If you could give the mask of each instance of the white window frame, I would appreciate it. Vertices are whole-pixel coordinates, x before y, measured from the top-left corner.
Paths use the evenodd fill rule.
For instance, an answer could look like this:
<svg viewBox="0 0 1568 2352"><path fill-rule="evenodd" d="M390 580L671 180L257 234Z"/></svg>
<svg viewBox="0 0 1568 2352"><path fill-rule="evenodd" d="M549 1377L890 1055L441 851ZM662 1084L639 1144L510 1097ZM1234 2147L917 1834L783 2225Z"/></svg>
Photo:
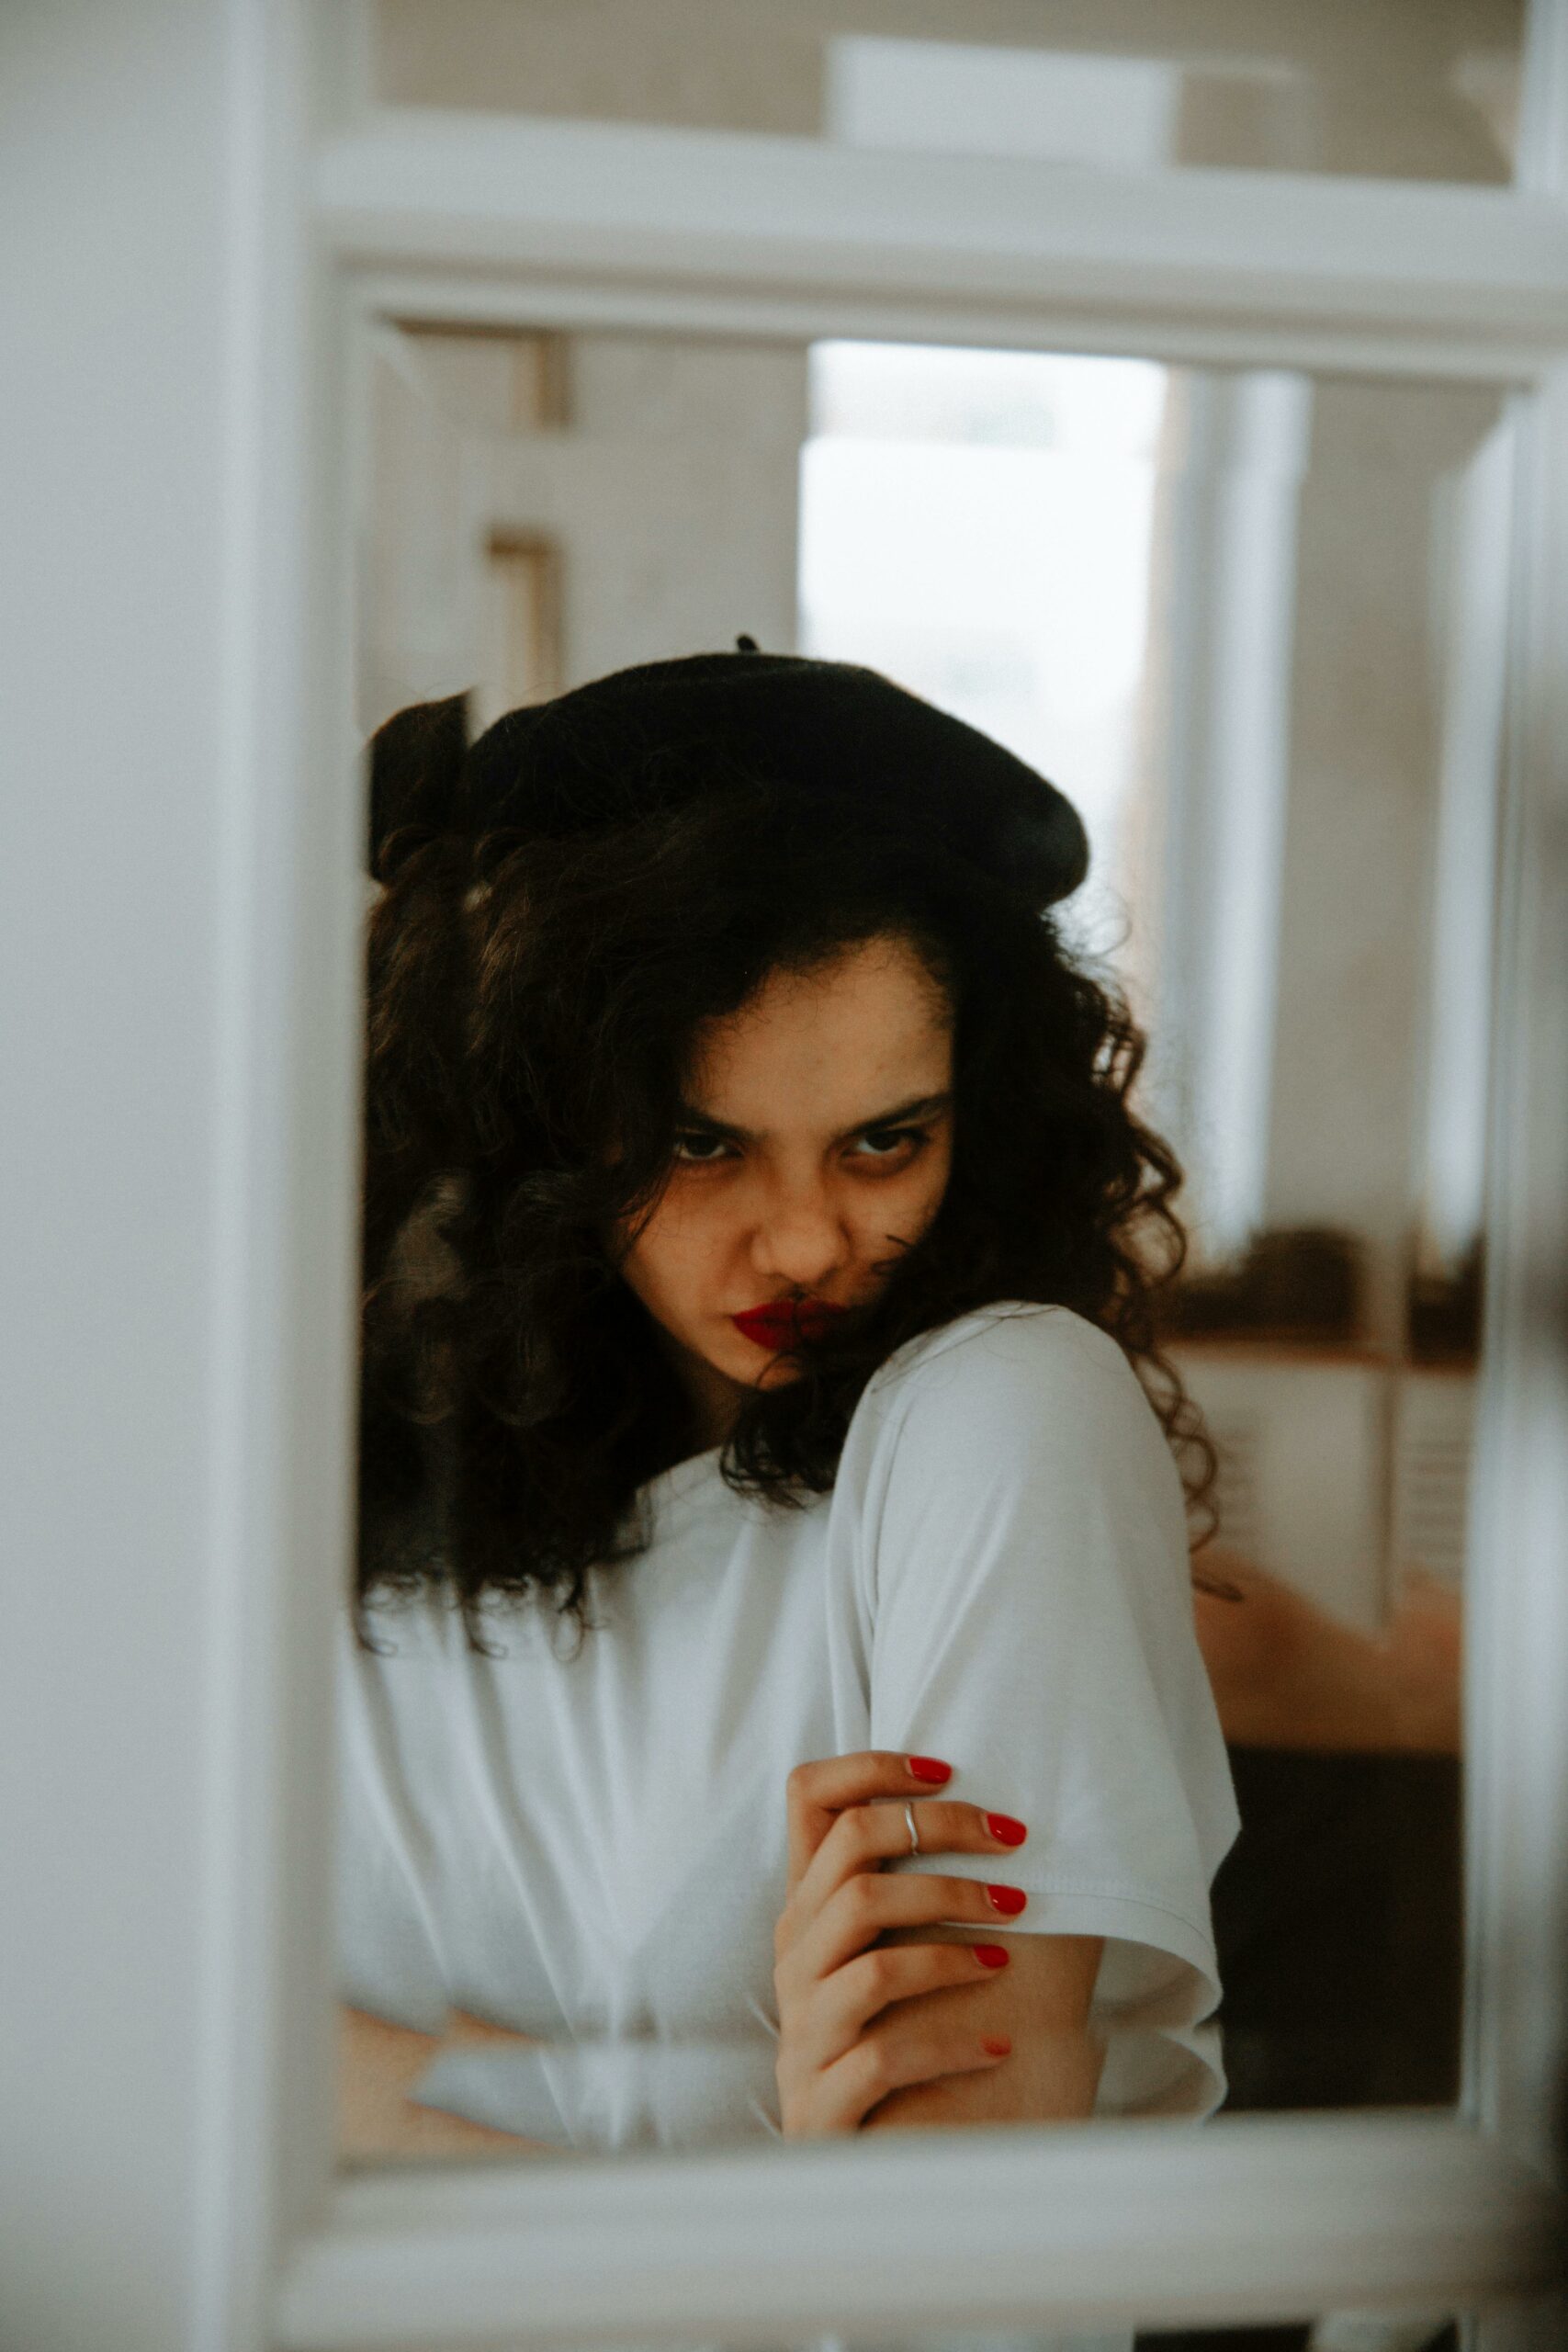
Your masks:
<svg viewBox="0 0 1568 2352"><path fill-rule="evenodd" d="M10 748L51 789L14 795L20 946L72 936L6 1096L34 1155L3 1216L31 1231L42 1276L6 1329L27 1588L1 1657L0 1728L39 1795L6 1868L5 2014L14 2033L0 2191L13 2226L0 2290L5 2339L150 2352L780 2339L810 2331L1284 2319L1339 2305L1459 2309L1484 2352L1562 2343L1553 2096L1568 2038L1568 0L1540 0L1529 17L1526 170L1513 191L840 151L806 141L372 109L354 78L361 11L344 0L89 0L17 12L0 38L21 54L29 252L0 285L38 342L10 564L34 568L0 649L17 673ZM1127 2122L573 2163L337 2173L333 2143L332 1622L349 1554L355 1347L361 813L351 727L353 558L367 330L382 317L947 341L1506 383L1519 393L1518 576L1492 1080L1487 1318L1474 1487L1467 1679L1468 2041L1457 2114L1220 2118L1200 2133ZM85 494L103 492L93 577L56 589L64 435ZM84 1153L62 1102L113 1101L114 1148ZM73 1303L101 1266L112 1323ZM81 395L93 368L113 375L112 404ZM130 1028L152 1047L124 1086Z"/></svg>

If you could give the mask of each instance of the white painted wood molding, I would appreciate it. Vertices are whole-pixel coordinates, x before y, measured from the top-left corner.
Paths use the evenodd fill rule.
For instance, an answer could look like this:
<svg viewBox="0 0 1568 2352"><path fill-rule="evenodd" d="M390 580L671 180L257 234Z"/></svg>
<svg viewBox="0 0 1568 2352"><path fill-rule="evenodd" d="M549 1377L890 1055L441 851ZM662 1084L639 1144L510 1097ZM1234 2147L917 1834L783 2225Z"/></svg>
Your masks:
<svg viewBox="0 0 1568 2352"><path fill-rule="evenodd" d="M1523 374L1568 339L1568 219L1551 198L1495 188L1233 170L1123 171L1014 159L860 150L806 139L389 107L371 110L321 145L312 175L317 220L338 260L360 272L401 273L433 304L483 301L472 288L522 272L537 296L553 281L724 293L752 319L830 315L834 299L853 300L860 333L892 332L887 321L940 306L948 339L1038 339L1166 356L1241 356L1266 366L1337 340L1371 364L1488 378Z"/></svg>
<svg viewBox="0 0 1568 2352"><path fill-rule="evenodd" d="M1314 2316L1327 2305L1464 2309L1551 2278L1562 2216L1540 2181L1478 2138L1430 2115L1237 2117L1206 2126L1118 2124L805 2143L694 2157L491 2164L346 2177L317 2236L296 2245L278 2308L279 2343L292 2352L347 2352L362 2345L524 2346L630 2335L650 2343L702 2335L744 2346L814 2330L983 2328L1127 2323L1170 2326Z"/></svg>

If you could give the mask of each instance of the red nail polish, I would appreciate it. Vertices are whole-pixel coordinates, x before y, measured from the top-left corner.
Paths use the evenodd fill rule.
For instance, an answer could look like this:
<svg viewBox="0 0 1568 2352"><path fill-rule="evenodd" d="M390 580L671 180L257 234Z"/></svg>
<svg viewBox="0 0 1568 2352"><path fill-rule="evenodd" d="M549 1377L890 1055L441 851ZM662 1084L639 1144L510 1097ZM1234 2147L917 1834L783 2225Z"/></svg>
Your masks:
<svg viewBox="0 0 1568 2352"><path fill-rule="evenodd" d="M982 2048L990 2055L1000 2057L1010 2054L1012 2046L1010 2039L1003 2037L982 2037Z"/></svg>
<svg viewBox="0 0 1568 2352"><path fill-rule="evenodd" d="M992 1836L1009 1846L1015 1846L1023 1842L1028 1834L1025 1824L1001 1814L988 1813L985 1816L987 1827Z"/></svg>
<svg viewBox="0 0 1568 2352"><path fill-rule="evenodd" d="M913 1776L923 1781L940 1783L951 1779L953 1767L940 1759L922 1756L911 1756L907 1760L908 1770Z"/></svg>
<svg viewBox="0 0 1568 2352"><path fill-rule="evenodd" d="M1005 1948L990 1944L976 1944L972 1948L976 1957L987 1968L996 1969L1008 1965L1009 1955Z"/></svg>
<svg viewBox="0 0 1568 2352"><path fill-rule="evenodd" d="M986 1891L990 1902L998 1911L1010 1916L1016 1915L1024 1908L1028 1898L1023 1891L1010 1886L987 1884Z"/></svg>

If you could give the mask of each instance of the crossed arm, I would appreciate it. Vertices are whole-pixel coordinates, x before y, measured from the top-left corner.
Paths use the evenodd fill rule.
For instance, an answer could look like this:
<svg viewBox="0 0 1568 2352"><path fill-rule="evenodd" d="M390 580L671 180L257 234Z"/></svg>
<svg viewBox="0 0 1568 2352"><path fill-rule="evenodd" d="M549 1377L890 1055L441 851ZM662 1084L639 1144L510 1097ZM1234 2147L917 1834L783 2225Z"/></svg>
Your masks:
<svg viewBox="0 0 1568 2352"><path fill-rule="evenodd" d="M412 2094L441 2050L488 2041L515 2045L534 2039L495 2028L464 2012L450 2011L446 2034L438 2036L409 2029L342 2003L338 2010L337 2143L340 2159L357 2160L400 2156L419 2159L487 2154L559 2154L558 2148L491 2128L418 2102Z"/></svg>
<svg viewBox="0 0 1568 2352"><path fill-rule="evenodd" d="M972 1805L921 1799L927 1851L966 1849L996 1859L998 1886L964 1876L887 1875L880 1864L904 1851L904 1809L872 1801L927 1785L942 1768L879 1750L803 1764L789 1776L790 1890L775 1932L781 2110L786 2138L881 2129L1071 2120L1092 2113L1104 2052L1089 2021L1103 1940L1098 1937L1006 1932L994 1924L1027 1903L1006 1884L1005 1856L1025 1829ZM444 2038L412 2030L344 2006L340 2011L339 2152L349 2157L554 2151L420 2104L412 2094L440 2049L531 2040L453 2010Z"/></svg>
<svg viewBox="0 0 1568 2352"><path fill-rule="evenodd" d="M1011 2041L1010 2054L981 2072L955 2073L894 2089L871 2109L858 2128L864 2131L1065 2120L1091 2114L1103 2052L1086 2025L1100 1956L1100 1939L997 1933L1010 1963L986 1981L915 1995L896 2007L918 2033L931 2018L976 2038L999 2036ZM453 2047L528 2041L460 2012L452 2012L445 2038L413 2030L346 2005L339 2005L338 2153L342 2160L448 2158L469 2155L559 2154L558 2149L418 2103L412 2093L440 2051ZM938 1923L921 1929L886 1929L881 1941L964 1942L964 1929Z"/></svg>

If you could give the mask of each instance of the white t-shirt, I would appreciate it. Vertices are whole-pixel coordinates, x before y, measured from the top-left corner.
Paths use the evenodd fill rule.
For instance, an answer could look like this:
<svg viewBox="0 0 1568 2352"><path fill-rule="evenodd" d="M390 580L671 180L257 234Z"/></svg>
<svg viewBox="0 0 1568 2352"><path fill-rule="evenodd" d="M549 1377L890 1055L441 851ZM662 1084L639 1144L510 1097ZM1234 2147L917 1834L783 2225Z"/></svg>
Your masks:
<svg viewBox="0 0 1568 2352"><path fill-rule="evenodd" d="M942 1792L1024 1819L1029 1840L1006 1855L939 1851L886 1865L1015 1883L1031 1901L1004 1931L1095 1934L1107 1939L1094 2003L1109 2042L1097 2113L1203 2117L1223 2097L1209 1886L1238 1827L1227 1760L1194 1630L1180 1479L1154 1411L1117 1343L1070 1309L1002 1301L915 1339L880 1366L856 1404L832 1491L795 1510L729 1490L715 1448L649 1482L654 1542L641 1557L588 1578L594 1629L573 1656L573 1628L537 1605L486 1612L492 1660L468 1649L459 1611L443 1597L371 1608L367 1620L388 1657L364 1653L341 1611L340 1995L349 2004L437 2033L450 2004L542 2043L448 2052L422 2080L419 2097L451 2112L565 2148L695 2147L779 2132L773 1935L786 1885L785 1776L797 1761L871 1747L942 1756L955 1769Z"/></svg>

